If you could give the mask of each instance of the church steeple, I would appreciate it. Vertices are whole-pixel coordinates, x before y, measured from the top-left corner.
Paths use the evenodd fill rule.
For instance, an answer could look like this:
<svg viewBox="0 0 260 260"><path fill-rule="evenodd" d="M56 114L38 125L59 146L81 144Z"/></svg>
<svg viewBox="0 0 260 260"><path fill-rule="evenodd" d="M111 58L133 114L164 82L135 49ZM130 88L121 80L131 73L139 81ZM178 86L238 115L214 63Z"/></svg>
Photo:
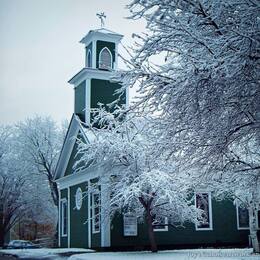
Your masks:
<svg viewBox="0 0 260 260"><path fill-rule="evenodd" d="M86 67L94 68L99 69L103 69L102 66L102 57L110 57L107 55L111 55L111 67L106 68L109 69L117 69L118 57L118 45L123 37L123 35L121 35L104 28L100 28L102 29L93 30L89 31L87 35L81 39L80 43L84 44L85 45L86 53ZM105 50L108 53L105 55L101 55Z"/></svg>
<svg viewBox="0 0 260 260"><path fill-rule="evenodd" d="M124 95L118 96L114 95L115 90L119 89L122 86L118 83L110 82L110 79L113 73L117 68L118 64L118 45L123 37L123 35L116 33L104 28L102 28L95 30L91 30L81 39L80 43L84 44L85 48L85 67L69 80L69 83L74 86L75 96L74 113L78 115L84 123L91 124L91 109L97 108L99 103L106 105L117 99L120 105L126 105L128 93Z"/></svg>

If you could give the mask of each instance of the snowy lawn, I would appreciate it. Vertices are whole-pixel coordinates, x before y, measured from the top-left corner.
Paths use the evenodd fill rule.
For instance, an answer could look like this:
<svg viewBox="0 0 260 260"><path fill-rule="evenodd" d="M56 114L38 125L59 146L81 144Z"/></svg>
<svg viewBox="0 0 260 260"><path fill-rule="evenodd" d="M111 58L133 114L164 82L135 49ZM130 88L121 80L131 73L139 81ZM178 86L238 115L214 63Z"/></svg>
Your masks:
<svg viewBox="0 0 260 260"><path fill-rule="evenodd" d="M151 253L146 251L144 252L114 252L98 253L75 255L71 256L68 260L130 260L191 260L195 259L200 260L260 260L260 255L252 255L252 249L196 249L192 250L173 250L161 251L157 253Z"/></svg>
<svg viewBox="0 0 260 260"><path fill-rule="evenodd" d="M51 256L56 257L53 259L58 259L59 257L59 255L70 255L78 253L91 253L96 251L90 249L72 248L41 248L39 249L10 249L0 250L0 254L8 254L12 255L17 256L20 258L34 257L36 258L53 257Z"/></svg>

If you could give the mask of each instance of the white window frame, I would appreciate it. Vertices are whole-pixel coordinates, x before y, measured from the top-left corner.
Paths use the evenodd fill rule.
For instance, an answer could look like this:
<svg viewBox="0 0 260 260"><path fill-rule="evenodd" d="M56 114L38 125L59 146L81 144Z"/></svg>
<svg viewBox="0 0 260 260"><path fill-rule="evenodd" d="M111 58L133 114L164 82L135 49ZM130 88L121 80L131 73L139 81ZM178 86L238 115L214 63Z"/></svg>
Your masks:
<svg viewBox="0 0 260 260"><path fill-rule="evenodd" d="M197 223L195 223L195 230L198 231L212 231L213 229L213 225L212 208L212 201L211 192L207 191L196 191L195 194L195 206L197 209L197 194L208 194L208 199L209 215L209 227L207 228L199 227Z"/></svg>
<svg viewBox="0 0 260 260"><path fill-rule="evenodd" d="M94 192L91 194L92 210L92 232L93 234L100 233L101 225L101 204L100 206L101 200L101 193L99 192ZM95 220L96 220L95 216L95 212L94 197L96 195L100 196L99 197L99 221L98 225L99 229L97 230L95 230L96 223Z"/></svg>
<svg viewBox="0 0 260 260"><path fill-rule="evenodd" d="M62 199L60 200L61 206L61 236L63 237L67 237L68 235L68 203L67 199ZM66 222L67 220L67 226L66 233L64 233L64 204L66 204L67 212L67 217Z"/></svg>
<svg viewBox="0 0 260 260"><path fill-rule="evenodd" d="M103 47L99 53L98 66L99 69L103 69L112 70L113 68L113 57L111 51L106 47L104 47L104 49ZM99 65L102 64L101 61L101 55L104 50L107 50L109 52L110 56L110 67L108 68L104 68Z"/></svg>
<svg viewBox="0 0 260 260"><path fill-rule="evenodd" d="M158 228L154 227L153 230L153 231L158 232L163 232L168 231L168 218L166 217L164 217L164 224L161 225L166 225L162 228Z"/></svg>
<svg viewBox="0 0 260 260"><path fill-rule="evenodd" d="M236 212L237 228L239 230L249 230L250 228L250 224L249 222L248 227L240 227L239 224L240 224L239 221L239 205L236 204ZM258 231L260 229L258 217L258 213L257 211L256 218L257 227Z"/></svg>
<svg viewBox="0 0 260 260"><path fill-rule="evenodd" d="M87 53L87 60L86 64L87 62L87 67L90 68L92 68L92 58L91 54L92 56L92 51L89 49ZM90 57L90 64L88 63L89 59L89 55Z"/></svg>

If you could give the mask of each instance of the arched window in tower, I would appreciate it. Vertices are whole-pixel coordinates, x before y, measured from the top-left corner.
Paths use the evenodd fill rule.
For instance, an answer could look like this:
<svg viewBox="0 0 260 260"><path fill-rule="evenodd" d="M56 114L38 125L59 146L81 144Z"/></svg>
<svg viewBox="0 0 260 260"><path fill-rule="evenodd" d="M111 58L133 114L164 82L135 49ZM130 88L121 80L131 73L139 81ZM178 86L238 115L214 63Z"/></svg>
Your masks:
<svg viewBox="0 0 260 260"><path fill-rule="evenodd" d="M87 67L91 68L92 66L92 61L91 54L91 50L88 50L87 57Z"/></svg>
<svg viewBox="0 0 260 260"><path fill-rule="evenodd" d="M100 52L99 57L99 68L104 69L108 69L106 70L112 69L112 55L108 48L104 47Z"/></svg>

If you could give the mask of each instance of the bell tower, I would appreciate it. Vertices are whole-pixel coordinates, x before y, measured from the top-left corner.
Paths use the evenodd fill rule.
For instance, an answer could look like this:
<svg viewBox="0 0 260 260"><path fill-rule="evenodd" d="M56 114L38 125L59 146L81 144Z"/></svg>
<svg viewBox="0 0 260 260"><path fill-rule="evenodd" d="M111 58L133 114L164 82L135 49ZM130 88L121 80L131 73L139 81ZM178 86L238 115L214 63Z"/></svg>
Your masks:
<svg viewBox="0 0 260 260"><path fill-rule="evenodd" d="M115 91L121 87L120 83L110 81L112 75L117 70L118 62L118 45L123 37L123 35L116 33L104 28L102 28L95 30L91 30L81 39L80 43L84 44L85 48L85 66L74 76L68 81L74 88L74 113L78 115L82 121L89 125L91 122L91 109L98 108L98 104L101 103L105 105L109 104L118 99L118 105L126 105L128 101L128 91L122 95L116 95Z"/></svg>

